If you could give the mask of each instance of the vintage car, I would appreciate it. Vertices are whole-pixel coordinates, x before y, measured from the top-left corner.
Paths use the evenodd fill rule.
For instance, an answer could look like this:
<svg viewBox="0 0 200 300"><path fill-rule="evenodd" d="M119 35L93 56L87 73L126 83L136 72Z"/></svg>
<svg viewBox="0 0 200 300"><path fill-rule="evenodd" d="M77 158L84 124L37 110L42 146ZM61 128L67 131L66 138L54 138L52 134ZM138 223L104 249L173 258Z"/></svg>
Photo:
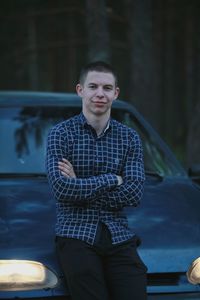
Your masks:
<svg viewBox="0 0 200 300"><path fill-rule="evenodd" d="M46 177L45 168L46 139L50 128L55 124L76 114L81 111L81 99L74 94L63 93L1 91L0 96L0 256L0 299L70 299L70 295L56 256L54 239L55 211L55 201L52 196ZM116 100L113 105L112 116L118 120L137 130L143 141L146 179L144 196L139 207L126 209L130 226L140 237L142 242L138 249L140 255L148 268L148 299L200 299L200 285L188 280L186 273L192 262L200 256L200 185L189 176L187 171L181 166L170 149L149 124L133 106L124 101Z"/></svg>

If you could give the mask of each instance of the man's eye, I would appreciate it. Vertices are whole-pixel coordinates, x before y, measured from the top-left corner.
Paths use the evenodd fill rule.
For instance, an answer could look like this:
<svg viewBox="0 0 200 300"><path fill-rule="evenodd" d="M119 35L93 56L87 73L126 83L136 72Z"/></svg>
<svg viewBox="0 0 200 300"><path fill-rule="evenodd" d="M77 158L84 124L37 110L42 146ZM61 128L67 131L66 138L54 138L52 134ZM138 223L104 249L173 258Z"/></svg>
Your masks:
<svg viewBox="0 0 200 300"><path fill-rule="evenodd" d="M107 91L111 91L112 89L112 87L110 86L106 86L103 88Z"/></svg>
<svg viewBox="0 0 200 300"><path fill-rule="evenodd" d="M91 89L95 89L97 87L94 85L90 85L89 88Z"/></svg>

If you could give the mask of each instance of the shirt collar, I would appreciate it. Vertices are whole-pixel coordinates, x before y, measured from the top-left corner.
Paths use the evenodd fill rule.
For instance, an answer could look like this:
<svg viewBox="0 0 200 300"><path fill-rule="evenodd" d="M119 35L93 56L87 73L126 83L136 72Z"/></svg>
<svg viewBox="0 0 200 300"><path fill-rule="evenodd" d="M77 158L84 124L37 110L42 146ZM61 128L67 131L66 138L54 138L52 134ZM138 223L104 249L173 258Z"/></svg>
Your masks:
<svg viewBox="0 0 200 300"><path fill-rule="evenodd" d="M86 126L84 125L88 124L86 119L82 111L78 116L78 119L81 125Z"/></svg>
<svg viewBox="0 0 200 300"><path fill-rule="evenodd" d="M82 124L83 127L87 127L88 125L91 126L88 122L83 113L84 112L81 112L78 117L80 124ZM112 121L111 117L108 121L108 122L106 126L101 135L105 134L107 130L111 127L112 123Z"/></svg>

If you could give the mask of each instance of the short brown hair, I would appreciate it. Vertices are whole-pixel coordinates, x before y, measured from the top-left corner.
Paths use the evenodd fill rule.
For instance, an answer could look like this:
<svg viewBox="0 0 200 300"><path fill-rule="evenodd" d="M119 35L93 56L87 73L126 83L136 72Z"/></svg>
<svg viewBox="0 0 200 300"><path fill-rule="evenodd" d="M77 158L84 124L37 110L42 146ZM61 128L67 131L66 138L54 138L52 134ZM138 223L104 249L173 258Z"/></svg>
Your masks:
<svg viewBox="0 0 200 300"><path fill-rule="evenodd" d="M116 72L115 71L111 65L105 62L101 61L97 61L88 64L84 67L82 69L80 73L79 80L80 83L83 84L84 84L85 80L87 76L88 72L93 71L101 72L110 73L114 76L115 82L116 87L118 85L118 81Z"/></svg>

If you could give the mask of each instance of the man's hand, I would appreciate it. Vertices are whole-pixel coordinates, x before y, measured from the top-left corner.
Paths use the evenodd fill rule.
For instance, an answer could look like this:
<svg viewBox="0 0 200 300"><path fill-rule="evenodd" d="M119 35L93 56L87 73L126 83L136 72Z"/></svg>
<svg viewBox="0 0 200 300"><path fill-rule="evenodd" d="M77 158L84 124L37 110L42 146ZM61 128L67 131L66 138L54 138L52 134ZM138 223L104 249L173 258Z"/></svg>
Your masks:
<svg viewBox="0 0 200 300"><path fill-rule="evenodd" d="M66 177L76 178L76 174L75 173L72 165L68 160L63 158L61 162L60 160L58 163L58 167L61 172L62 175Z"/></svg>

